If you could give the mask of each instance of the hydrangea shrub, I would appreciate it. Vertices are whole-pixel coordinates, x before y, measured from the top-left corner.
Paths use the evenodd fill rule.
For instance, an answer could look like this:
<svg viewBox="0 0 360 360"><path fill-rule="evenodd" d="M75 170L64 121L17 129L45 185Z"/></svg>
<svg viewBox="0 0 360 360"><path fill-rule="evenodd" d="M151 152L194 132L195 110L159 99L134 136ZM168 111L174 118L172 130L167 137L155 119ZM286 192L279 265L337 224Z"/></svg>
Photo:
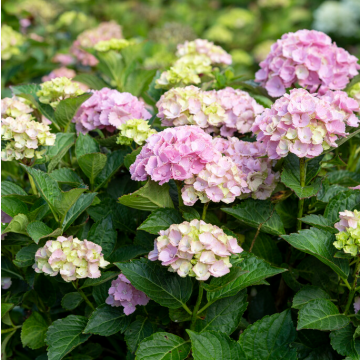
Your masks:
<svg viewBox="0 0 360 360"><path fill-rule="evenodd" d="M49 360L133 359L142 360L175 359L257 360L268 359L357 359L360 342L357 329L360 324L360 162L358 60L322 32L305 30L286 34L272 46L253 81L246 81L233 67L231 53L205 39L181 39L172 65L159 71L149 68L149 44L138 39L124 39L120 25L110 21L92 29L74 31L71 53L53 53L54 60L63 67L49 67L36 77L37 83L11 86L1 103L2 125L2 358ZM243 28L256 25L250 11L219 15L217 25L208 31L214 39L234 28L240 37ZM16 56L22 44L18 35L5 28L14 41L5 42L5 57ZM56 27L83 17L75 12L63 15ZM260 9L280 4L260 1ZM23 20L23 33L32 23ZM221 42L233 44L235 39Z"/></svg>

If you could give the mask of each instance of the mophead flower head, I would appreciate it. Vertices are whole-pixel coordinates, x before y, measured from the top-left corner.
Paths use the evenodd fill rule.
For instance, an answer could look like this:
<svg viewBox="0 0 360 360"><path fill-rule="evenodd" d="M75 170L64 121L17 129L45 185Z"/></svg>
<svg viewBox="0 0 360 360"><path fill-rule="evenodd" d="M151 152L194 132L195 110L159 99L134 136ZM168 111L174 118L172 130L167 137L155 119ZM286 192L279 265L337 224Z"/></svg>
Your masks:
<svg viewBox="0 0 360 360"><path fill-rule="evenodd" d="M203 221L195 219L190 222L184 222L180 224L173 224L167 230L158 232L160 236L154 241L154 250L149 253L149 258L151 261L160 260L163 266L169 266L168 271L175 272L181 277L192 276L199 280L205 281L211 276L220 277L225 275L230 272L231 265L230 258L231 254L240 254L243 250L238 244L236 238L226 235L223 230L214 225L208 224Z"/></svg>
<svg viewBox="0 0 360 360"><path fill-rule="evenodd" d="M284 34L281 39L271 46L271 50L266 59L259 64L261 68L256 74L256 81L260 82L267 90L270 95L274 97L280 97L285 93L286 89L297 83L313 92L318 91L322 94L328 90L340 90L345 88L351 78L357 75L360 67L357 63L358 59L332 42L330 37L321 32L313 30L300 30L294 33Z"/></svg>
<svg viewBox="0 0 360 360"><path fill-rule="evenodd" d="M266 109L263 113L256 118L252 130L257 136L257 140L262 142L266 145L267 153L270 159L278 159L286 156L290 151L299 157L305 157L312 158L317 156L331 147L337 147L336 139L347 136L345 126L357 126L358 121L352 110L360 111L355 102L349 98L346 93L337 91L333 93L330 91L322 96L310 93L304 89L293 89L275 102L270 109Z"/></svg>
<svg viewBox="0 0 360 360"><path fill-rule="evenodd" d="M203 204L211 201L218 202L231 203L242 194L244 188L247 189L246 174L243 174L230 157L223 156L218 162L207 163L204 170L194 177L185 180L185 185L182 189L182 198L185 205L192 206L199 199Z"/></svg>
<svg viewBox="0 0 360 360"><path fill-rule="evenodd" d="M106 88L100 89L102 90L92 92L92 96L82 104L79 110L72 121L76 124L76 131L84 134L95 129L105 129L111 132L113 132L123 124L132 119L143 119L147 120L151 118L151 114L146 110L144 102L140 101L138 98L127 92L121 93L119 91Z"/></svg>
<svg viewBox="0 0 360 360"><path fill-rule="evenodd" d="M352 98L356 100L360 107L360 82L357 82L357 83L350 87L348 91L348 95Z"/></svg>
<svg viewBox="0 0 360 360"><path fill-rule="evenodd" d="M143 292L136 289L126 277L122 274L120 274L117 279L116 279L111 282L111 286L108 291L109 296L106 300L107 304L113 307L117 307L122 306L125 314L129 315L135 311L137 305L145 306L149 302L150 298Z"/></svg>
<svg viewBox="0 0 360 360"><path fill-rule="evenodd" d="M233 137L227 139L219 138L214 138L214 145L216 149L226 156L232 159L238 168L246 185L241 188L241 198L245 198L250 196L255 199L263 200L271 196L272 193L275 189L280 177L280 174L272 169L276 162L265 157L266 153L266 148L265 144L258 142L246 142Z"/></svg>
<svg viewBox="0 0 360 360"><path fill-rule="evenodd" d="M110 263L105 261L102 252L102 247L85 239L82 241L77 238L60 236L55 240L48 240L45 246L38 249L35 255L35 262L33 266L34 270L39 273L45 273L46 275L55 276L59 273L66 282L84 278L99 278L101 275L99 268L104 268Z"/></svg>
<svg viewBox="0 0 360 360"><path fill-rule="evenodd" d="M223 136L232 136L236 131L243 134L249 132L256 116L262 113L264 108L260 105L246 92L228 87L222 90L203 91L195 86L188 86L184 88L173 88L163 94L157 104L159 111L158 116L162 121L163 126L197 125L204 129L208 133L212 132L219 133Z"/></svg>
<svg viewBox="0 0 360 360"><path fill-rule="evenodd" d="M116 51L120 51L125 48L131 45L131 41L130 41L123 39L111 38L113 39L107 40L102 40L97 43L94 45L94 49L100 52L106 52L112 50Z"/></svg>
<svg viewBox="0 0 360 360"><path fill-rule="evenodd" d="M46 104L50 104L54 108L58 105L60 101L68 98L75 97L81 95L85 92L79 88L79 84L66 77L58 77L48 81L41 84L41 90L38 91L36 95L39 97L39 101Z"/></svg>
<svg viewBox="0 0 360 360"><path fill-rule="evenodd" d="M98 27L93 29L87 30L80 34L74 42L70 50L70 51L82 65L87 66L95 66L98 64L98 60L91 54L86 51L86 48L93 48L98 42L114 39L122 39L122 31L121 27L113 21L101 23Z"/></svg>
<svg viewBox="0 0 360 360"><path fill-rule="evenodd" d="M207 134L200 128L196 126L184 126L182 127L170 128L149 137L136 160L130 167L130 171L133 180L140 181L144 181L149 177L161 185L167 182L171 179L178 180L185 180L191 178L205 168L207 163L220 160L221 155L218 151L214 149L211 136Z"/></svg>
<svg viewBox="0 0 360 360"><path fill-rule="evenodd" d="M25 99L14 96L11 98L3 98L1 101L1 116L4 117L11 117L15 118L21 115L26 114L32 113L34 110L31 106L28 105L28 101Z"/></svg>
<svg viewBox="0 0 360 360"><path fill-rule="evenodd" d="M24 44L25 40L24 36L14 30L9 26L4 24L1 28L1 59L4 60L9 60L12 56L21 54L20 53L20 49L19 47Z"/></svg>
<svg viewBox="0 0 360 360"><path fill-rule="evenodd" d="M353 212L347 210L339 213L340 217L340 221L333 226L340 232L336 234L336 240L333 245L339 250L343 250L345 253L349 253L353 256L357 256L360 252L360 211L354 210Z"/></svg>
<svg viewBox="0 0 360 360"><path fill-rule="evenodd" d="M126 145L130 145L133 141L139 145L143 145L148 137L158 132L154 129L151 128L147 121L142 119L132 119L121 125L117 128L120 130L119 135L117 141L118 144Z"/></svg>

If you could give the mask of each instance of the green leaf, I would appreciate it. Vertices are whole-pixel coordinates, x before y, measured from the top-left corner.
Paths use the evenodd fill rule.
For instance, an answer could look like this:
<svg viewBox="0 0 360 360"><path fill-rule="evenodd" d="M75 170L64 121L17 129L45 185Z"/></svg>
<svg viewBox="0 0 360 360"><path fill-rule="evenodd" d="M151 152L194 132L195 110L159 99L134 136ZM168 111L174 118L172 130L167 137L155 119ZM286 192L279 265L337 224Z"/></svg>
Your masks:
<svg viewBox="0 0 360 360"><path fill-rule="evenodd" d="M81 287L80 289L83 289L88 287L97 286L110 280L118 276L120 272L116 271L108 271L104 272L104 270L101 274L101 277L93 279L87 278L84 283Z"/></svg>
<svg viewBox="0 0 360 360"><path fill-rule="evenodd" d="M257 284L263 282L267 278L281 273L288 270L287 269L279 268L272 266L268 263L261 259L251 254L242 253L243 261L238 263L232 266L239 267L244 273L233 281L228 284L224 287L217 291L208 293L207 296L208 301L212 301L223 298L235 295L239 291L251 285Z"/></svg>
<svg viewBox="0 0 360 360"><path fill-rule="evenodd" d="M89 179L91 184L94 184L95 179L103 169L105 166L107 159L106 155L101 153L91 153L89 154L85 154L78 158L78 163L80 167L84 173Z"/></svg>
<svg viewBox="0 0 360 360"><path fill-rule="evenodd" d="M87 85L90 89L95 90L100 90L105 87L109 86L100 78L94 75L90 74L80 74L75 76L72 80Z"/></svg>
<svg viewBox="0 0 360 360"><path fill-rule="evenodd" d="M208 307L206 314L204 319L197 320L195 328L196 332L202 332L211 330L215 330L230 335L236 330L247 307L247 293L245 289L234 296L225 298L217 301Z"/></svg>
<svg viewBox="0 0 360 360"><path fill-rule="evenodd" d="M310 214L300 219L301 221L305 223L313 226L317 228L334 234L338 232L338 230L334 228L332 221L331 221L327 218L321 215Z"/></svg>
<svg viewBox="0 0 360 360"><path fill-rule="evenodd" d="M123 262L134 259L140 255L143 255L148 253L149 251L138 245L132 244L133 245L128 245L122 246L118 248L109 256L107 260L112 263L117 262Z"/></svg>
<svg viewBox="0 0 360 360"><path fill-rule="evenodd" d="M343 259L333 258L337 250L333 245L336 237L332 234L316 228L311 228L307 230L302 230L297 233L282 236L288 243L297 249L314 256L335 271L342 278L348 279L349 271L349 264L347 260Z"/></svg>
<svg viewBox="0 0 360 360"><path fill-rule="evenodd" d="M299 309L300 309L305 305L311 301L317 299L325 299L330 300L331 296L326 292L320 288L316 286L309 285L305 285L299 292L297 292L293 299L293 303L292 308Z"/></svg>
<svg viewBox="0 0 360 360"><path fill-rule="evenodd" d="M192 353L194 360L217 360L221 359L236 360L245 359L244 355L241 348L240 344L233 340L228 336L226 334L214 331L206 331L199 334L189 330L187 330L191 340L192 346Z"/></svg>
<svg viewBox="0 0 360 360"><path fill-rule="evenodd" d="M118 53L114 51L109 51L105 52L99 52L95 54L99 62L97 66L98 70L103 73L111 79L115 81L118 86L124 85L121 83L121 75L124 71L124 66L122 60L122 56Z"/></svg>
<svg viewBox="0 0 360 360"><path fill-rule="evenodd" d="M330 341L333 348L335 350L341 355L344 356L350 355L352 351L352 345L353 347L355 341L360 342L359 340L354 340L353 336L354 336L355 329L353 325L352 324L348 324L347 326L341 329L334 331L330 333Z"/></svg>
<svg viewBox="0 0 360 360"><path fill-rule="evenodd" d="M46 156L50 161L47 167L48 173L52 172L71 147L75 144L75 134L71 133L57 133L55 142L54 146L48 147L47 151Z"/></svg>
<svg viewBox="0 0 360 360"><path fill-rule="evenodd" d="M144 339L150 336L154 333L154 325L146 318L142 317L138 317L135 321L131 323L129 327L125 330L124 339L130 352L135 353L138 346Z"/></svg>
<svg viewBox="0 0 360 360"><path fill-rule="evenodd" d="M179 309L169 309L169 316L171 320L172 321L177 323L180 322L190 321L191 319L191 315L182 308L177 308Z"/></svg>
<svg viewBox="0 0 360 360"><path fill-rule="evenodd" d="M45 337L48 327L48 325L40 313L33 311L30 316L23 324L21 331L21 339L23 347L28 346L29 348L34 350L42 347L46 345L45 342Z"/></svg>
<svg viewBox="0 0 360 360"><path fill-rule="evenodd" d="M47 331L45 341L48 346L48 360L59 360L72 351L74 348L88 340L91 334L83 334L83 332L87 323L87 318L83 316L70 315L65 318L54 321Z"/></svg>
<svg viewBox="0 0 360 360"><path fill-rule="evenodd" d="M198 212L195 208L186 206L182 206L179 208L181 212L184 219L189 222L195 219L196 219L200 220L201 218L200 214Z"/></svg>
<svg viewBox="0 0 360 360"><path fill-rule="evenodd" d="M67 129L67 128L83 102L84 102L92 96L90 93L86 93L79 96L75 97L68 98L60 101L56 108L54 115L55 121L61 128Z"/></svg>
<svg viewBox="0 0 360 360"><path fill-rule="evenodd" d="M333 184L338 184L347 187L354 187L360 184L360 175L358 172L354 172L343 170L339 170L337 171L333 171L327 174L327 178L330 183Z"/></svg>
<svg viewBox="0 0 360 360"><path fill-rule="evenodd" d="M67 293L63 298L61 302L61 305L64 309L69 310L73 310L81 304L84 299L82 297L78 292L69 292L71 293Z"/></svg>
<svg viewBox="0 0 360 360"><path fill-rule="evenodd" d="M96 223L92 225L88 235L88 240L94 242L102 247L102 252L106 258L112 253L115 247L117 238L117 233L113 226L112 219L109 214L107 217Z"/></svg>
<svg viewBox="0 0 360 360"><path fill-rule="evenodd" d="M1 318L3 318L14 306L14 304L10 303L1 303Z"/></svg>
<svg viewBox="0 0 360 360"><path fill-rule="evenodd" d="M314 196L319 192L321 184L321 179L319 178L315 180L312 184L302 187L300 184L300 171L299 158L293 154L289 154L285 159L284 163L284 167L283 171L281 175L281 180L283 184L295 192L297 196L301 199L308 198ZM320 166L318 166L318 170L320 170ZM311 176L316 175L316 172Z"/></svg>
<svg viewBox="0 0 360 360"><path fill-rule="evenodd" d="M136 360L183 360L187 358L190 351L191 346L189 341L186 341L178 336L169 333L163 332L158 332L143 340L140 344L138 349L136 353Z"/></svg>
<svg viewBox="0 0 360 360"><path fill-rule="evenodd" d="M296 339L296 331L291 318L291 310L286 310L286 311L269 316L264 317L247 328L245 330L240 336L239 343L248 360L253 360L257 359L266 360L296 360L297 358L295 349L288 346Z"/></svg>
<svg viewBox="0 0 360 360"><path fill-rule="evenodd" d="M183 221L182 217L179 211L173 208L160 208L152 212L148 217L140 226L137 230L143 230L152 234L157 235L160 230L165 230L169 228L173 224L178 224Z"/></svg>
<svg viewBox="0 0 360 360"><path fill-rule="evenodd" d="M159 208L174 208L169 192L169 184L164 184L161 186L157 183L153 181L149 180L146 185L135 192L131 194L123 196L119 198L119 202L124 205L133 208L141 210L150 211L155 210Z"/></svg>
<svg viewBox="0 0 360 360"><path fill-rule="evenodd" d="M84 183L82 179L72 170L68 168L61 168L53 171L49 174L54 180L61 184L65 184L74 187L79 187L80 185L84 185Z"/></svg>
<svg viewBox="0 0 360 360"><path fill-rule="evenodd" d="M26 228L29 222L27 216L23 214L17 214L11 221L2 232L2 234L10 232L18 233L27 235Z"/></svg>
<svg viewBox="0 0 360 360"><path fill-rule="evenodd" d="M109 154L107 154L107 160L105 166L96 178L94 183L95 187L95 191L96 191L103 186L106 182L110 180L113 175L118 171L123 164L124 158L128 151L124 150L116 150Z"/></svg>
<svg viewBox="0 0 360 360"><path fill-rule="evenodd" d="M282 222L279 216L276 212L273 205L271 204L269 200L261 200L247 199L236 205L232 208L222 208L222 211L229 214L233 216L241 222L247 225L252 227L257 228L261 225L261 231L265 232L272 235L280 235L286 233Z"/></svg>
<svg viewBox="0 0 360 360"><path fill-rule="evenodd" d="M66 192L61 192L59 197L57 201L57 208L56 208L58 213L62 218L63 219L66 215L70 209L76 202L82 194L84 192L87 190L87 187L83 187L72 189Z"/></svg>
<svg viewBox="0 0 360 360"><path fill-rule="evenodd" d="M33 239L36 244L38 244L39 240L46 237L56 237L62 235L62 230L60 229L53 230L44 223L40 221L35 221L28 224L27 228L27 232L32 239Z"/></svg>
<svg viewBox="0 0 360 360"><path fill-rule="evenodd" d="M282 255L277 245L277 241L270 236L264 233L259 233L255 241L252 249L252 253L257 256L273 264L278 265L282 264ZM246 233L245 241L242 245L243 250L249 251L254 238L256 234L255 230L250 232Z"/></svg>
<svg viewBox="0 0 360 360"><path fill-rule="evenodd" d="M325 330L329 330L331 331L343 328L349 323L349 318L345 315L340 314L338 309L330 300L322 299L316 299L304 305L300 310L298 314L298 321L297 330L306 329Z"/></svg>
<svg viewBox="0 0 360 360"><path fill-rule="evenodd" d="M1 210L5 212L7 214L12 217L14 217L19 214L27 214L28 212L28 207L20 200L16 198L10 197L3 197L1 200Z"/></svg>
<svg viewBox="0 0 360 360"><path fill-rule="evenodd" d="M127 169L129 169L131 165L135 162L137 156L141 151L142 147L140 147L135 150L134 150L129 154L126 155L124 159L124 164Z"/></svg>
<svg viewBox="0 0 360 360"><path fill-rule="evenodd" d="M84 135L80 132L79 135L76 141L75 150L76 157L79 158L84 155L92 153L96 153L100 152L100 148L97 142L88 134Z"/></svg>
<svg viewBox="0 0 360 360"><path fill-rule="evenodd" d="M144 292L153 300L166 307L174 309L181 307L189 300L192 292L192 283L190 277L182 278L177 275L178 274L171 273L163 266L155 262L143 258L129 263L115 263L121 270L123 274L127 277L134 287Z"/></svg>
<svg viewBox="0 0 360 360"><path fill-rule="evenodd" d="M15 260L13 261L16 266L21 267L25 267L33 265L35 262L35 254L37 250L40 247L36 244L32 244L22 248L16 253Z"/></svg>
<svg viewBox="0 0 360 360"><path fill-rule="evenodd" d="M110 336L120 331L124 332L129 325L131 321L131 317L127 316L124 312L122 307L112 307L106 304L104 304L97 308L92 314L86 327L84 331L85 334L89 333L104 336Z"/></svg>
<svg viewBox="0 0 360 360"><path fill-rule="evenodd" d="M352 211L354 209L359 207L360 203L360 192L355 190L348 190L348 191L340 193L330 200L326 208L323 216L333 223L339 220L339 212L346 210Z"/></svg>
<svg viewBox="0 0 360 360"><path fill-rule="evenodd" d="M24 280L22 276L21 274L20 276L19 270L12 262L12 261L4 256L2 256L1 259L1 274L3 277L18 278L16 279ZM2 242L4 241L3 239Z"/></svg>
<svg viewBox="0 0 360 360"><path fill-rule="evenodd" d="M22 196L27 196L28 194L19 186L9 181L2 181L1 184L1 196L10 195L16 194Z"/></svg>

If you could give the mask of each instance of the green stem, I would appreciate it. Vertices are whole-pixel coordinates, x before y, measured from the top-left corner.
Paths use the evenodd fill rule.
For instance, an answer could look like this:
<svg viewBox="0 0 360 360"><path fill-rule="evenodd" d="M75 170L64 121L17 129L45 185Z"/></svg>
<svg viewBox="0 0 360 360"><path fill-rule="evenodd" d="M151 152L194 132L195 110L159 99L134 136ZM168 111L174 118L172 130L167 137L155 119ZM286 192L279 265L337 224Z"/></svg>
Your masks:
<svg viewBox="0 0 360 360"><path fill-rule="evenodd" d="M213 304L214 301L209 301L205 306L198 311L197 315L199 315L205 311L209 306Z"/></svg>
<svg viewBox="0 0 360 360"><path fill-rule="evenodd" d="M300 158L300 185L302 188L305 187L306 177L306 163L305 158ZM304 199L299 199L298 209L298 213L297 217L298 221L297 222L297 229L298 231L301 230L302 225L302 221L300 220L299 219L302 218L303 214L304 206Z"/></svg>
<svg viewBox="0 0 360 360"><path fill-rule="evenodd" d="M22 325L18 325L20 326L16 326L11 328L1 330L1 334L9 333L18 329L22 327Z"/></svg>
<svg viewBox="0 0 360 360"><path fill-rule="evenodd" d="M192 316L190 330L194 330L197 318L197 314L201 303L203 294L203 290L202 281L199 281L199 292L198 296L194 309L192 313Z"/></svg>
<svg viewBox="0 0 360 360"><path fill-rule="evenodd" d="M188 314L192 315L192 313L188 306L186 304L182 304L182 306Z"/></svg>
<svg viewBox="0 0 360 360"><path fill-rule="evenodd" d="M92 310L95 310L95 308L83 291L78 287L78 281L74 282L74 280L72 283L74 287L83 298L84 300L89 306Z"/></svg>
<svg viewBox="0 0 360 360"><path fill-rule="evenodd" d="M348 312L352 303L356 290L357 280L359 275L360 269L360 257L358 257L357 260L354 270L353 277L354 275L354 279L349 294L347 303L345 307L344 313L346 316Z"/></svg>
<svg viewBox="0 0 360 360"><path fill-rule="evenodd" d="M184 206L183 200L181 195L182 193L181 194L182 185L182 181L178 180L175 180L175 181L177 188L178 193L179 207Z"/></svg>
<svg viewBox="0 0 360 360"><path fill-rule="evenodd" d="M32 191L34 195L38 195L37 189L33 178L29 173L28 175Z"/></svg>
<svg viewBox="0 0 360 360"><path fill-rule="evenodd" d="M208 203L204 203L204 205L202 215L202 219L204 222L206 218L206 214L208 206L209 206L210 202L206 202Z"/></svg>

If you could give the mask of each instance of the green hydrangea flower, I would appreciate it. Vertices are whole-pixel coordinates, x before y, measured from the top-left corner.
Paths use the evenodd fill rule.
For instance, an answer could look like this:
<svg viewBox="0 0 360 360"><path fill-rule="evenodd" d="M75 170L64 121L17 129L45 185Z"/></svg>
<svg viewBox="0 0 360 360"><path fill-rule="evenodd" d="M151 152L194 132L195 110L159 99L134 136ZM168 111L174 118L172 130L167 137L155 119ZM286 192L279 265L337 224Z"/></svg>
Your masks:
<svg viewBox="0 0 360 360"><path fill-rule="evenodd" d="M20 53L20 51L19 47L25 42L25 38L19 33L13 30L10 26L4 25L1 28L1 59L3 60L7 60L11 58L12 56L21 54Z"/></svg>
<svg viewBox="0 0 360 360"><path fill-rule="evenodd" d="M124 39L119 39L113 38L109 40L99 41L96 45L95 43L94 49L100 52L106 52L112 50L116 51L120 51L125 48L132 44L132 42Z"/></svg>
<svg viewBox="0 0 360 360"><path fill-rule="evenodd" d="M54 109L58 105L61 100L66 99L72 97L76 97L84 93L84 91L80 89L79 84L66 77L59 77L41 84L41 89L37 93L38 98L39 96L39 101L46 104L50 104Z"/></svg>
<svg viewBox="0 0 360 360"><path fill-rule="evenodd" d="M140 119L132 119L123 124L121 124L119 128L120 132L117 141L118 144L125 145L130 145L133 141L139 145L143 145L148 137L156 133L156 130L152 129L146 120Z"/></svg>

